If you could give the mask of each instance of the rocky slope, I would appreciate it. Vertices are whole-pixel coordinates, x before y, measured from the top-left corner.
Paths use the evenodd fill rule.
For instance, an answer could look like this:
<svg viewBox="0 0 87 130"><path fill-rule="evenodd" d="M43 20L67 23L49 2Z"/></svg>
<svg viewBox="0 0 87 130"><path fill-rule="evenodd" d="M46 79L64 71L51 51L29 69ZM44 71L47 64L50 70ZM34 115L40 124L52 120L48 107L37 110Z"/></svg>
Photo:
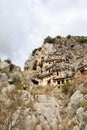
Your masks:
<svg viewBox="0 0 87 130"><path fill-rule="evenodd" d="M87 74L86 70L87 54L87 37L81 37L73 36L71 37L70 35L66 37L62 37L58 36L54 38L48 37L44 40L44 44L39 48L34 50L32 53L31 57L25 62L24 71L21 71L20 67L13 65L12 63L9 59L4 61L0 61L0 130L87 130ZM74 76L73 77L72 82L68 82L61 84L63 85L59 88L58 89L58 85L54 86L50 84L44 85L46 86L37 85L36 82L32 82L33 77L41 76L46 75L47 68L50 67L50 65L52 69L51 76L53 71L53 70L57 70L59 68L63 71L67 73L67 67L68 65L68 69L72 71ZM44 67L43 65L43 61L47 61L51 60L52 63ZM57 62L52 62L55 58ZM62 60L61 64L58 60ZM59 57L58 56L60 55L60 59L58 59ZM62 59L61 57L62 54Z"/></svg>

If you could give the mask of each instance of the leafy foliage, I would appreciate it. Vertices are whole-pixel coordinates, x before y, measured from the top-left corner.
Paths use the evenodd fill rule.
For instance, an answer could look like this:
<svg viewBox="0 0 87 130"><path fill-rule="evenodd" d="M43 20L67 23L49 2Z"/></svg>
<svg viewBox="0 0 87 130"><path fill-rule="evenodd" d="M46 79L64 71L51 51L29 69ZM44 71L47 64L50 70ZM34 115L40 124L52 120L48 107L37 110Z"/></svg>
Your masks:
<svg viewBox="0 0 87 130"><path fill-rule="evenodd" d="M48 37L44 39L44 44L47 43L51 43L49 44L54 43L55 43L56 39L55 38L51 38L49 35Z"/></svg>
<svg viewBox="0 0 87 130"><path fill-rule="evenodd" d="M82 101L81 99L77 105L79 107L84 107L85 108L86 107L87 109L87 102L84 98Z"/></svg>
<svg viewBox="0 0 87 130"><path fill-rule="evenodd" d="M75 85L73 84L71 84L69 82L65 83L62 87L62 92L66 94L70 94L70 97L75 91Z"/></svg>

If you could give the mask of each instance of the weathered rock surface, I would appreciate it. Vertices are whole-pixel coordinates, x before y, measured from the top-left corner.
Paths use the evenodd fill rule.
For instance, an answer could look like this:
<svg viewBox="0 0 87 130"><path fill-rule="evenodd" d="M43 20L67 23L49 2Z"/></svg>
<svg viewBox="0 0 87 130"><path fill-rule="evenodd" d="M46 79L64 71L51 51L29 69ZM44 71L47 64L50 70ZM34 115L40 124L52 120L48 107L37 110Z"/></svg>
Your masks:
<svg viewBox="0 0 87 130"><path fill-rule="evenodd" d="M3 61L1 62L0 63L0 70L3 72L9 72L10 68L10 66L7 62Z"/></svg>
<svg viewBox="0 0 87 130"><path fill-rule="evenodd" d="M24 71L21 71L20 67L13 65L9 59L4 61L0 61L0 130L87 130L87 66L85 69L84 66L87 62L87 37L72 37L74 36L62 37L58 36L54 38L48 37L44 40L44 44L39 48L34 50L32 53L31 57L25 62ZM38 85L38 84L35 79L32 81L33 78L38 77L44 81L45 83L44 75L45 77L48 73L47 78L49 78L48 75L51 74L51 78L52 80L52 74L56 80L54 72L56 72L56 70L60 70L65 77L69 77L69 76L73 77L70 84L66 79L66 84L62 78L62 85L65 85L60 87L58 82L56 86L50 84L51 81L49 79L48 86L44 85L44 88L42 85ZM78 68L82 69L79 72L78 69ZM62 75L60 73L57 73L57 77L59 74ZM79 68L81 67L84 69Z"/></svg>
<svg viewBox="0 0 87 130"><path fill-rule="evenodd" d="M8 81L8 77L6 73L0 73L0 82L3 82Z"/></svg>
<svg viewBox="0 0 87 130"><path fill-rule="evenodd" d="M46 120L49 124L53 123L57 124L55 123L60 122L61 124L62 120L59 112L59 105L54 97L49 97L48 99L46 98L45 102L41 101L41 103L39 99L39 103L35 103L34 106L35 111L36 109L37 114L41 114L39 115L42 116L43 120Z"/></svg>
<svg viewBox="0 0 87 130"><path fill-rule="evenodd" d="M78 126L76 126L72 129L75 130L80 130Z"/></svg>
<svg viewBox="0 0 87 130"><path fill-rule="evenodd" d="M82 93L78 90L71 96L70 101L68 105L68 107L72 107L71 108L77 104L78 104L79 101L83 99L84 99L84 97Z"/></svg>

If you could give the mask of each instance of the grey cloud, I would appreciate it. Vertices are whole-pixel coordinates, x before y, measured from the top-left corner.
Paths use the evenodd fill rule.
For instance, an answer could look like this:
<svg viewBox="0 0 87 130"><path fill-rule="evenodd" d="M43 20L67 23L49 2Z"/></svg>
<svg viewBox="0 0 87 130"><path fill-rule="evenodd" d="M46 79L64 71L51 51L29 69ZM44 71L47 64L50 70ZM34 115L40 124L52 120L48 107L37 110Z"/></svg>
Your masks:
<svg viewBox="0 0 87 130"><path fill-rule="evenodd" d="M3 57L10 57L17 64L18 64L23 67L24 62L30 54L34 48L38 47L42 44L43 40L47 35L51 35L53 36L61 34L65 36L65 35L70 34L83 35L87 34L86 27L87 29L87 1L85 0L37 0L2 0L4 1L0 1L0 56Z"/></svg>

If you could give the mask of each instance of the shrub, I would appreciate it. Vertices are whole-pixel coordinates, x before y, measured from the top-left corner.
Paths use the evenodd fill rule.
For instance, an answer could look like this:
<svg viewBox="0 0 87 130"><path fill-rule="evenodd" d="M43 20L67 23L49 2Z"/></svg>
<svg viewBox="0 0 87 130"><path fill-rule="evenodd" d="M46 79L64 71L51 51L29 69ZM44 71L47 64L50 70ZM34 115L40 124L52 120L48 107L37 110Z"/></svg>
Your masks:
<svg viewBox="0 0 87 130"><path fill-rule="evenodd" d="M15 82L19 82L20 84L21 80L20 77L16 75L13 77L13 81Z"/></svg>
<svg viewBox="0 0 87 130"><path fill-rule="evenodd" d="M56 39L56 43L58 44L62 44L62 40L60 39Z"/></svg>
<svg viewBox="0 0 87 130"><path fill-rule="evenodd" d="M72 72L75 72L75 67L73 67L75 66L71 67Z"/></svg>
<svg viewBox="0 0 87 130"><path fill-rule="evenodd" d="M79 43L87 43L87 38L82 37L80 38L79 39Z"/></svg>
<svg viewBox="0 0 87 130"><path fill-rule="evenodd" d="M0 84L0 92L2 90L2 86Z"/></svg>
<svg viewBox="0 0 87 130"><path fill-rule="evenodd" d="M70 39L71 37L71 35L68 35L67 38Z"/></svg>
<svg viewBox="0 0 87 130"><path fill-rule="evenodd" d="M82 107L86 107L87 109L87 103L86 99L82 99L84 100L80 100L77 105L79 107L77 108Z"/></svg>
<svg viewBox="0 0 87 130"><path fill-rule="evenodd" d="M33 70L36 70L37 68L37 60L35 60L33 66Z"/></svg>
<svg viewBox="0 0 87 130"><path fill-rule="evenodd" d="M76 71L74 65L73 67L71 67L72 74L73 74L74 76Z"/></svg>
<svg viewBox="0 0 87 130"><path fill-rule="evenodd" d="M69 94L71 96L75 91L75 85L73 84L71 84L69 82L65 83L62 87L62 92L66 94Z"/></svg>
<svg viewBox="0 0 87 130"><path fill-rule="evenodd" d="M87 37L81 36L82 37L79 36L77 37L75 37L76 42L79 42L80 44L87 43Z"/></svg>
<svg viewBox="0 0 87 130"><path fill-rule="evenodd" d="M61 39L61 36L59 35L55 38L60 39Z"/></svg>
<svg viewBox="0 0 87 130"><path fill-rule="evenodd" d="M55 40L55 38L51 38L49 35L48 37L44 39L44 44L47 43L55 43L56 38Z"/></svg>
<svg viewBox="0 0 87 130"><path fill-rule="evenodd" d="M33 50L32 52L32 56L34 56L37 51L41 51L42 48L40 47L38 48Z"/></svg>

